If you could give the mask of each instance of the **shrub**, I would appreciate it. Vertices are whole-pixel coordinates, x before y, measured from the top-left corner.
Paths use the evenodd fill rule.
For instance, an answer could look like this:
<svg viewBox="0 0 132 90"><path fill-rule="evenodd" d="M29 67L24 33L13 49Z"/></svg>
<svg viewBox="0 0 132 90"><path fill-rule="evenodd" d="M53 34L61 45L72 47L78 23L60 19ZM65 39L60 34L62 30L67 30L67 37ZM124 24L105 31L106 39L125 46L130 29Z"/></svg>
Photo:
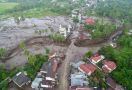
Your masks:
<svg viewBox="0 0 132 90"><path fill-rule="evenodd" d="M0 48L0 58L3 58L4 57L6 53L6 49L2 48Z"/></svg>
<svg viewBox="0 0 132 90"><path fill-rule="evenodd" d="M90 51L89 51L85 53L84 57L87 58L89 58L94 54Z"/></svg>
<svg viewBox="0 0 132 90"><path fill-rule="evenodd" d="M65 40L64 36L57 34L53 34L55 35L50 35L50 37L53 41L58 42L63 42Z"/></svg>
<svg viewBox="0 0 132 90"><path fill-rule="evenodd" d="M0 90L8 90L8 81L7 80L3 80L5 81L0 82Z"/></svg>
<svg viewBox="0 0 132 90"><path fill-rule="evenodd" d="M37 73L40 70L41 67L45 61L46 62L48 60L48 57L46 55L39 54L39 55L34 55L34 56L32 56L32 57L30 55L28 59L30 58L30 61L31 63L29 63L24 66L24 71L27 71L28 76L30 77L31 79L34 79ZM30 57L31 57L31 58Z"/></svg>

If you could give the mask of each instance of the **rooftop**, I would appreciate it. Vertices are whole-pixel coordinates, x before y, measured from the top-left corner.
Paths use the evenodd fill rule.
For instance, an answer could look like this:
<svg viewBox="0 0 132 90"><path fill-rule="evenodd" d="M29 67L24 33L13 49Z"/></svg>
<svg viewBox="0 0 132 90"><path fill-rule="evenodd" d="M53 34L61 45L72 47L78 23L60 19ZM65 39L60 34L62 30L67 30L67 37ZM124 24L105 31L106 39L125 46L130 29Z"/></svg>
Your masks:
<svg viewBox="0 0 132 90"><path fill-rule="evenodd" d="M91 75L96 69L96 67L94 65L90 64L82 64L81 63L80 68L85 74Z"/></svg>
<svg viewBox="0 0 132 90"><path fill-rule="evenodd" d="M90 58L90 59L93 63L97 63L105 58L104 57L103 55L95 55Z"/></svg>
<svg viewBox="0 0 132 90"><path fill-rule="evenodd" d="M90 25L94 25L95 24L95 20L92 18L87 18L85 21L86 24Z"/></svg>
<svg viewBox="0 0 132 90"><path fill-rule="evenodd" d="M30 83L31 79L27 77L26 73L22 72L17 73L13 78L12 77L13 82L19 86L20 87L21 87L26 84Z"/></svg>
<svg viewBox="0 0 132 90"><path fill-rule="evenodd" d="M80 73L71 74L71 86L87 86L88 84L87 77L84 73L78 72Z"/></svg>
<svg viewBox="0 0 132 90"><path fill-rule="evenodd" d="M45 71L47 76L53 78L55 78L56 73L58 68L59 62L58 60L54 59L52 60L51 60L48 62L43 64L42 69L41 67L41 71Z"/></svg>
<svg viewBox="0 0 132 90"><path fill-rule="evenodd" d="M114 89L115 90L124 90L124 88L120 85L116 83L116 81L109 77L107 78L106 79L106 83L113 89L109 89L112 90Z"/></svg>
<svg viewBox="0 0 132 90"><path fill-rule="evenodd" d="M114 68L115 70L117 66L116 65L113 61L104 61L104 63L102 64L104 64L102 68L104 71L104 72L108 73L114 70Z"/></svg>

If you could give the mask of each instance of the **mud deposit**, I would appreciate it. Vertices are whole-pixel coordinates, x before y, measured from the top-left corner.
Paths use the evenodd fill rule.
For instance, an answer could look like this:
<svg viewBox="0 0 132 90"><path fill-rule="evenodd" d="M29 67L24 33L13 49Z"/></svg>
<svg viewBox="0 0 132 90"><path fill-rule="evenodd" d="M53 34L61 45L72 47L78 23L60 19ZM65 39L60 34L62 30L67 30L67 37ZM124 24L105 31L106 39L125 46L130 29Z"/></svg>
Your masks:
<svg viewBox="0 0 132 90"><path fill-rule="evenodd" d="M14 47L19 43L24 40L26 40L33 37L38 36L49 36L47 35L52 34L58 32L60 24L64 26L68 26L69 24L72 25L72 20L71 20L67 17L62 16L52 17L48 17L50 16L40 19L33 18L29 19L24 20L26 21L21 21L19 25L15 23L14 19L12 18L11 18L7 20L0 21L0 48L3 48L10 49ZM35 33L40 30L43 30L43 33L39 34L41 33Z"/></svg>

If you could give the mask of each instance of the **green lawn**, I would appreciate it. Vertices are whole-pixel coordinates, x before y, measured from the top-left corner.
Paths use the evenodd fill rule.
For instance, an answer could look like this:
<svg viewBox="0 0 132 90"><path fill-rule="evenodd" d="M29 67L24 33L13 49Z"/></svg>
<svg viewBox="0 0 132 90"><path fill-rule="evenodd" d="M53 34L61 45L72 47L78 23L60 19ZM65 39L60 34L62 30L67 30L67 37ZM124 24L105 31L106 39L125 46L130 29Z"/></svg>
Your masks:
<svg viewBox="0 0 132 90"><path fill-rule="evenodd" d="M5 11L13 8L18 4L16 3L0 3L0 14L4 13Z"/></svg>

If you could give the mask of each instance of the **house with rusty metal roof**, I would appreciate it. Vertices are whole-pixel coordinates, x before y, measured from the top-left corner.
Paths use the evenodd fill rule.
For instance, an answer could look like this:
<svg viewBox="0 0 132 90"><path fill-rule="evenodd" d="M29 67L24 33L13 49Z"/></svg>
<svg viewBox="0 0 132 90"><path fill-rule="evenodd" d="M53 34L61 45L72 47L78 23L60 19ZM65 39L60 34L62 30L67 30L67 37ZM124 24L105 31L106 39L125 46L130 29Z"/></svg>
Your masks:
<svg viewBox="0 0 132 90"><path fill-rule="evenodd" d="M115 62L106 60L103 62L104 66L103 64L102 68L105 73L109 73L116 69L116 67L117 67Z"/></svg>
<svg viewBox="0 0 132 90"><path fill-rule="evenodd" d="M93 64L81 64L79 68L78 69L82 72L89 76L93 73L95 72L96 68Z"/></svg>
<svg viewBox="0 0 132 90"><path fill-rule="evenodd" d="M98 63L99 62L105 58L103 55L95 54L97 55L92 56L90 59L90 61L94 64Z"/></svg>
<svg viewBox="0 0 132 90"><path fill-rule="evenodd" d="M54 59L47 62L43 64L42 68L40 69L40 73L39 71L36 77L32 83L31 87L34 89L40 89L49 90L53 90L55 87L57 83L57 70L59 66L59 61L54 58Z"/></svg>

